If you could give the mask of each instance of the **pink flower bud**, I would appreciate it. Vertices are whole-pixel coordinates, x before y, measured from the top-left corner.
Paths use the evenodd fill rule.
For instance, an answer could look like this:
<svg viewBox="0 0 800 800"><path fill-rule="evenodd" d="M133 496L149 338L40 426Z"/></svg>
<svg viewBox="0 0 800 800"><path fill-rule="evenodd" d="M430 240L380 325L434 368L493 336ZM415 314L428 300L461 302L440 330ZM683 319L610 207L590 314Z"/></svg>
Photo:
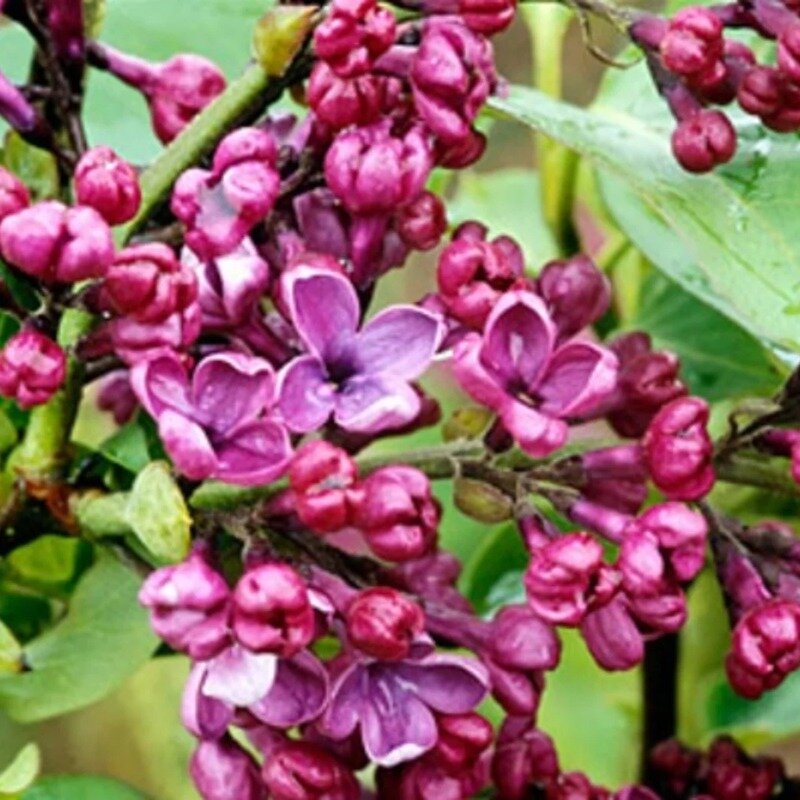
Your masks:
<svg viewBox="0 0 800 800"><path fill-rule="evenodd" d="M429 479L417 469L405 466L393 466L379 469L367 477L354 493L355 510L354 523L363 533L370 547L377 556L392 561L404 561L421 557L435 546L440 515L439 503L432 495Z"/></svg>
<svg viewBox="0 0 800 800"><path fill-rule="evenodd" d="M670 71L682 76L692 76L710 71L723 56L723 26L718 17L709 9L696 6L689 6L676 13L670 21L667 32L661 42L660 49L663 62Z"/></svg>
<svg viewBox="0 0 800 800"><path fill-rule="evenodd" d="M393 13L377 4L376 0L334 0L330 7L328 16L314 31L314 48L318 57L329 64L338 75L345 79L366 73L376 58L385 52L394 42L396 34L396 21Z"/></svg>
<svg viewBox="0 0 800 800"><path fill-rule="evenodd" d="M196 115L212 102L226 87L225 77L217 65L205 58L191 54L182 54L173 57L156 68L155 81L144 90L148 99L154 131L162 143L167 144L180 134Z"/></svg>
<svg viewBox="0 0 800 800"><path fill-rule="evenodd" d="M111 225L121 224L133 218L138 210L141 200L141 192L137 173L131 165L117 156L111 148L102 146L90 149L80 159L75 169L74 180L76 198L79 203L93 208Z"/></svg>
<svg viewBox="0 0 800 800"><path fill-rule="evenodd" d="M526 800L537 787L547 784L556 779L559 773L558 758L552 741L549 736L535 728L529 718L510 716L505 719L499 732L491 769L493 781L498 791L498 797L502 800Z"/></svg>
<svg viewBox="0 0 800 800"><path fill-rule="evenodd" d="M401 138L392 135L387 125L379 124L366 128L360 128L339 134L331 146L325 158L325 174L329 187L351 213L361 215L376 215L387 214L415 200L423 190L433 164L432 153L426 137L419 128L414 128Z"/></svg>
<svg viewBox="0 0 800 800"><path fill-rule="evenodd" d="M656 537L660 549L675 579L684 584L694 579L703 568L708 527L703 515L680 503L668 502L652 506L639 518L635 526L650 532Z"/></svg>
<svg viewBox="0 0 800 800"><path fill-rule="evenodd" d="M473 768L480 757L492 743L494 732L491 724L484 718L473 712L460 714L442 715L437 720L439 739L432 753L433 757L448 771L455 774Z"/></svg>
<svg viewBox="0 0 800 800"><path fill-rule="evenodd" d="M550 670L556 667L560 659L561 645L557 635L552 626L543 621L532 609L524 605L510 605L502 608L491 622L490 633L491 637L489 650L493 659L506 668L523 671L536 670Z"/></svg>
<svg viewBox="0 0 800 800"><path fill-rule="evenodd" d="M129 422L139 405L137 399L130 386L129 374L127 370L122 369L111 372L98 382L99 390L97 396L97 404L99 408L112 414L115 422L120 426Z"/></svg>
<svg viewBox="0 0 800 800"><path fill-rule="evenodd" d="M533 553L525 578L525 586L529 602L533 610L543 619L554 624L577 626L593 604L609 597L613 591L614 583L610 569L603 562L603 551L601 545L588 533L576 533L563 536L548 543Z"/></svg>
<svg viewBox="0 0 800 800"><path fill-rule="evenodd" d="M190 765L190 774L201 796L206 800L263 800L263 790L259 780L257 764L229 735L217 740L206 740L199 743L192 757Z"/></svg>
<svg viewBox="0 0 800 800"><path fill-rule="evenodd" d="M504 235L490 242L485 240L485 228L475 223L464 223L456 232L452 241L441 253L438 264L437 277L440 296L449 314L462 323L476 330L482 329L487 317L502 295L522 278L524 267L522 251L514 240Z"/></svg>
<svg viewBox="0 0 800 800"><path fill-rule="evenodd" d="M365 126L377 121L381 115L384 100L386 79L370 73L358 77L346 79L338 77L327 63L320 61L315 65L310 77L306 95L308 102L320 121L334 130L341 130L352 125Z"/></svg>
<svg viewBox="0 0 800 800"><path fill-rule="evenodd" d="M130 246L118 253L103 282L102 291L103 300L119 315L128 316L140 322L161 322L175 312L183 311L195 302L197 297L197 282L193 273L179 262L171 248L161 242Z"/></svg>
<svg viewBox="0 0 800 800"><path fill-rule="evenodd" d="M472 124L496 83L496 77L492 47L486 39L474 33L455 17L432 17L425 21L421 42L411 65L410 77L416 109L423 121L440 140L447 144L458 144L472 137Z"/></svg>
<svg viewBox="0 0 800 800"><path fill-rule="evenodd" d="M314 633L314 614L309 599L307 586L297 572L286 564L268 563L247 570L234 588L231 625L235 636L245 647L256 652L270 652L286 657L296 654L312 641Z"/></svg>
<svg viewBox="0 0 800 800"><path fill-rule="evenodd" d="M607 311L610 301L611 291L609 281L587 256L580 255L567 260L551 262L544 267L537 281L538 292L547 303L554 321L559 329L561 336L568 338L599 319Z"/></svg>
<svg viewBox="0 0 800 800"><path fill-rule="evenodd" d="M281 745L273 751L265 761L262 770L263 780L272 800L360 800L361 790L352 772L330 753L315 745L307 742L297 741Z"/></svg>
<svg viewBox="0 0 800 800"><path fill-rule="evenodd" d="M412 642L424 631L425 619L421 608L401 593L387 587L376 587L360 592L347 608L346 619L348 638L353 645L372 657L384 660L402 660L408 655Z"/></svg>
<svg viewBox="0 0 800 800"><path fill-rule="evenodd" d="M730 161L736 151L736 132L727 116L722 112L714 110L702 110L681 121L673 132L671 139L673 153L683 168L690 172L699 173L708 172L718 165Z"/></svg>
<svg viewBox="0 0 800 800"><path fill-rule="evenodd" d="M447 228L446 210L442 201L438 196L430 192L425 191L414 201L400 210L396 224L399 235L408 246L418 250L426 251L436 247Z"/></svg>
<svg viewBox="0 0 800 800"><path fill-rule="evenodd" d="M513 20L516 12L516 0L459 0L457 13L468 27L475 32L487 36L491 36L507 28Z"/></svg>
<svg viewBox="0 0 800 800"><path fill-rule="evenodd" d="M764 66L755 66L745 74L738 88L737 99L739 103L745 111L763 117L772 115L779 111L784 104L784 86L786 82L785 78L781 72L775 68Z"/></svg>
<svg viewBox="0 0 800 800"><path fill-rule="evenodd" d="M345 451L321 439L307 443L297 450L289 470L289 482L294 495L295 509L302 522L317 533L331 533L344 527L350 522L351 512L348 491L354 484L357 474L356 465Z"/></svg>
<svg viewBox="0 0 800 800"><path fill-rule="evenodd" d="M0 352L0 394L17 402L20 407L27 408L47 402L60 387L64 380L66 369L66 358L64 352L56 343L46 336L33 329L25 329L10 338Z"/></svg>
<svg viewBox="0 0 800 800"><path fill-rule="evenodd" d="M617 595L612 601L588 614L581 624L580 630L589 650L596 661L603 669L613 671L630 669L644 659L644 640L622 596Z"/></svg>
<svg viewBox="0 0 800 800"><path fill-rule="evenodd" d="M740 694L749 699L756 699L765 692L778 686L786 676L800 666L800 605L777 599L748 611L738 623L733 633L731 649L725 663L728 678L733 688Z"/></svg>
<svg viewBox="0 0 800 800"><path fill-rule="evenodd" d="M195 302L182 311L177 311L163 320L156 322L141 322L129 317L123 317L111 320L104 332L109 337L113 350L126 364L131 365L154 358L157 355L169 350L180 351L185 350L197 340L201 330L201 313L199 307Z"/></svg>
<svg viewBox="0 0 800 800"><path fill-rule="evenodd" d="M709 749L706 782L710 797L728 800L767 800L783 793L778 790L786 775L780 760L766 756L751 759L729 737L720 737L714 741ZM793 791L785 786L785 791Z"/></svg>
<svg viewBox="0 0 800 800"><path fill-rule="evenodd" d="M227 605L230 592L222 576L210 567L202 552L195 550L183 563L159 569L149 575L143 584L139 593L139 602L149 610L151 626L156 634L176 650L189 653L193 658L203 660L218 654L228 642L227 621Z"/></svg>
<svg viewBox="0 0 800 800"><path fill-rule="evenodd" d="M778 39L777 63L781 71L795 84L800 83L800 24L793 24L781 33Z"/></svg>
<svg viewBox="0 0 800 800"><path fill-rule="evenodd" d="M31 206L6 217L0 223L0 251L8 262L27 274L46 282L70 283L103 276L115 256L109 226L94 209L81 206L70 208L57 201L46 201Z"/></svg>
<svg viewBox="0 0 800 800"><path fill-rule="evenodd" d="M642 441L645 460L654 482L670 499L685 500L696 500L706 495L713 486L715 478L712 462L713 454L713 444L706 429L709 413L708 404L699 397L678 398L661 409L653 419Z"/></svg>
<svg viewBox="0 0 800 800"><path fill-rule="evenodd" d="M8 216L17 212L27 207L30 202L30 197L27 189L23 183L12 173L4 168L0 167L0 222Z"/></svg>

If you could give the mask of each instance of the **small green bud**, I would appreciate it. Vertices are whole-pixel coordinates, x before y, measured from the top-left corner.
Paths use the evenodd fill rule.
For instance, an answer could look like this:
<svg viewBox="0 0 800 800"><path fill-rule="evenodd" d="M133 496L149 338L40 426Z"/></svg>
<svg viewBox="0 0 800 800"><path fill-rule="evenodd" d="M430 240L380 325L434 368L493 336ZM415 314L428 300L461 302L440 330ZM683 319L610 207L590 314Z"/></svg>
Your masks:
<svg viewBox="0 0 800 800"><path fill-rule="evenodd" d="M302 47L312 28L314 15L318 12L315 7L295 5L282 5L273 8L263 16L256 26L253 43L255 56L268 76L273 77L282 76Z"/></svg>
<svg viewBox="0 0 800 800"><path fill-rule="evenodd" d="M513 513L513 503L510 497L494 486L474 479L459 477L454 482L454 502L457 508L469 517L485 523L497 523L510 518Z"/></svg>
<svg viewBox="0 0 800 800"><path fill-rule="evenodd" d="M473 440L481 436L491 422L493 415L488 409L477 407L468 407L455 410L443 425L442 432L444 441L448 442L462 440Z"/></svg>

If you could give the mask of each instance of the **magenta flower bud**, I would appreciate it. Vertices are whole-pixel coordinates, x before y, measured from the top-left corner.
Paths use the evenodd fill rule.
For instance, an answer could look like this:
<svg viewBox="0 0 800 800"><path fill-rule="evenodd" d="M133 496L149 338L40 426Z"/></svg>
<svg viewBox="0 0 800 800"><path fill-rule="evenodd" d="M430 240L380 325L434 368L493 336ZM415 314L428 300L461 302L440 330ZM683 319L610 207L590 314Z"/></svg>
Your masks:
<svg viewBox="0 0 800 800"><path fill-rule="evenodd" d="M662 408L653 419L642 441L645 460L654 482L670 499L683 500L696 500L706 495L714 485L715 477L712 461L713 457L713 445L707 430L709 411L708 404L699 397L678 398Z"/></svg>
<svg viewBox="0 0 800 800"><path fill-rule="evenodd" d="M708 172L716 166L730 161L736 150L736 132L728 117L722 112L714 110L701 110L680 122L672 134L671 141L673 153L683 168L690 172L699 173Z"/></svg>
<svg viewBox="0 0 800 800"><path fill-rule="evenodd" d="M405 206L399 211L396 223L398 233L404 242L410 247L417 250L425 251L436 247L447 228L446 209L441 199L436 195L425 190L411 203Z"/></svg>
<svg viewBox="0 0 800 800"><path fill-rule="evenodd" d="M784 89L785 79L782 73L775 68L764 66L756 66L747 71L742 79L737 92L737 99L742 108L749 113L763 117L772 115L779 111L784 101Z"/></svg>
<svg viewBox="0 0 800 800"><path fill-rule="evenodd" d="M508 27L513 20L516 12L516 0L459 0L457 7L452 13L457 13L467 26L475 32L487 36L492 36Z"/></svg>
<svg viewBox="0 0 800 800"><path fill-rule="evenodd" d="M486 39L474 33L455 17L433 17L425 21L421 42L410 66L410 77L416 109L425 124L444 144L457 144L472 137L472 123L497 82L492 47Z"/></svg>
<svg viewBox="0 0 800 800"><path fill-rule="evenodd" d="M264 219L271 210L278 196L280 180L275 167L277 149L274 140L268 133L256 128L240 128L223 139L218 146L211 171L195 168L184 172L175 184L171 201L171 210L187 227L185 239L190 248L202 259L209 259L232 252L244 239L255 224Z"/></svg>
<svg viewBox="0 0 800 800"><path fill-rule="evenodd" d="M444 551L437 551L421 558L402 563L393 568L390 573L397 582L396 584L426 600L432 600L460 611L471 613L471 606L455 587L461 572L461 564L455 557Z"/></svg>
<svg viewBox="0 0 800 800"><path fill-rule="evenodd" d="M349 640L356 647L368 655L381 660L396 661L406 658L415 639L424 631L425 619L421 607L396 590L386 587L376 587L360 592L347 608L345 618Z"/></svg>
<svg viewBox="0 0 800 800"><path fill-rule="evenodd" d="M683 9L675 14L660 45L661 56L665 66L674 73L686 77L708 72L722 58L724 46L723 37L723 25L717 16L709 9L696 6L692 6Z"/></svg>
<svg viewBox="0 0 800 800"><path fill-rule="evenodd" d="M467 326L477 330L482 329L489 314L506 291L521 282L524 269L524 257L518 244L511 237L501 236L490 242L485 240L485 228L474 223L464 223L455 233L452 241L440 254L437 270L437 279L440 297L450 315Z"/></svg>
<svg viewBox="0 0 800 800"><path fill-rule="evenodd" d="M433 164L432 153L426 137L419 128L413 128L401 138L392 135L386 123L342 133L336 137L325 158L325 175L329 187L351 213L366 216L387 214L415 200L423 190Z"/></svg>
<svg viewBox="0 0 800 800"><path fill-rule="evenodd" d="M88 150L79 161L74 172L74 182L76 198L79 203L93 208L111 225L121 224L133 218L138 210L141 200L141 193L137 172L130 164L122 159L109 147L100 146Z"/></svg>
<svg viewBox="0 0 800 800"><path fill-rule="evenodd" d="M31 134L41 125L42 121L33 105L28 101L19 89L0 71L0 116L13 128L22 133Z"/></svg>
<svg viewBox="0 0 800 800"><path fill-rule="evenodd" d="M94 209L81 206L70 208L57 201L47 201L33 205L4 218L0 224L0 252L9 263L27 274L46 282L70 283L103 276L113 260L114 250L110 230L107 224Z"/></svg>
<svg viewBox="0 0 800 800"><path fill-rule="evenodd" d="M678 582L687 583L698 575L704 564L708 527L703 515L680 503L669 502L651 506L637 521L634 526L651 532L657 539L659 547L674 577Z"/></svg>
<svg viewBox="0 0 800 800"><path fill-rule="evenodd" d="M321 122L335 130L341 130L352 125L365 126L377 121L381 115L385 99L386 79L370 73L358 77L346 79L338 77L327 63L320 61L314 67L310 77L306 94L308 103Z"/></svg>
<svg viewBox="0 0 800 800"><path fill-rule="evenodd" d="M505 668L522 671L555 669L560 659L561 643L553 627L545 622L530 608L524 605L510 605L502 608L491 622L489 651L493 659Z"/></svg>
<svg viewBox="0 0 800 800"><path fill-rule="evenodd" d="M785 780L785 772L780 759L764 756L752 758L739 748L733 740L724 736L716 739L710 746L707 758L706 783L709 795L714 798L722 798L734 800L764 800L794 790L784 785L784 791L780 792L780 784Z"/></svg>
<svg viewBox="0 0 800 800"><path fill-rule="evenodd" d="M615 397L611 404L614 408L609 415L609 422L620 435L638 439L644 434L651 419L664 404L687 393L686 387L679 378L680 363L678 357L667 351L652 351L649 334L641 332L633 332L616 337L608 346L619 359L619 376Z"/></svg>
<svg viewBox="0 0 800 800"><path fill-rule="evenodd" d="M241 746L227 735L220 739L200 741L193 755L190 764L190 774L203 800L264 800L264 792L260 782L257 765Z"/></svg>
<svg viewBox="0 0 800 800"><path fill-rule="evenodd" d="M268 652L288 657L296 654L312 641L314 633L314 614L309 598L307 586L298 573L288 565L280 563L267 563L247 570L235 587L232 599L231 623L233 632L240 643L254 652Z"/></svg>
<svg viewBox="0 0 800 800"><path fill-rule="evenodd" d="M275 800L358 800L362 796L360 787L352 772L330 753L318 746L308 742L296 741L278 746L265 760L262 770L262 778L271 798Z"/></svg>
<svg viewBox="0 0 800 800"><path fill-rule="evenodd" d="M473 128L469 133L467 137L456 142L445 143L437 139L435 150L437 164L442 167L454 170L463 169L475 163L481 158L487 147L487 139L485 134Z"/></svg>
<svg viewBox="0 0 800 800"><path fill-rule="evenodd" d="M590 652L599 666L606 670L612 671L627 670L641 662L644 657L644 640L622 596L618 595L607 604L589 613L581 624L580 630Z"/></svg>
<svg viewBox="0 0 800 800"><path fill-rule="evenodd" d="M0 222L7 217L27 207L30 203L30 198L28 190L22 182L12 173L4 168L0 167Z"/></svg>
<svg viewBox="0 0 800 800"><path fill-rule="evenodd" d="M112 349L127 365L132 366L175 351L184 351L194 343L201 333L201 313L198 304L192 303L182 311L177 311L163 320L156 322L140 322L130 317L122 317L111 320L105 331L109 336Z"/></svg>
<svg viewBox="0 0 800 800"><path fill-rule="evenodd" d="M492 725L484 718L473 711L461 714L443 715L437 718L439 739L432 753L436 760L448 771L455 774L473 768L482 754L488 749L494 737Z"/></svg>
<svg viewBox="0 0 800 800"><path fill-rule="evenodd" d="M579 255L567 260L551 262L544 267L537 281L537 289L549 307L552 317L563 337L568 338L599 319L607 310L610 302L611 290L609 281L587 256Z"/></svg>
<svg viewBox="0 0 800 800"><path fill-rule="evenodd" d="M778 686L788 674L800 667L800 605L777 599L748 611L738 623L733 633L731 648L725 663L727 675L732 687L741 695L749 699L756 699L765 692Z"/></svg>
<svg viewBox="0 0 800 800"><path fill-rule="evenodd" d="M99 408L112 414L115 421L118 425L123 425L130 420L138 407L138 401L130 386L129 374L127 370L122 369L113 371L102 378L98 383L99 388L97 396L97 404Z"/></svg>
<svg viewBox="0 0 800 800"><path fill-rule="evenodd" d="M107 272L102 287L102 298L118 315L130 317L138 322L162 322L174 313L184 311L197 301L197 282L193 273L179 262L171 248L161 243L149 243L129 247L119 252Z"/></svg>
<svg viewBox="0 0 800 800"><path fill-rule="evenodd" d="M778 39L777 64L781 71L794 83L800 83L800 24L795 23L782 31Z"/></svg>
<svg viewBox="0 0 800 800"><path fill-rule="evenodd" d="M182 564L159 569L149 575L140 589L139 602L149 610L151 626L157 635L175 649L187 653L196 659L205 660L219 653L228 642L227 621L227 608L230 591L222 576L211 568L201 551L195 549Z"/></svg>
<svg viewBox="0 0 800 800"><path fill-rule="evenodd" d="M393 13L377 4L376 0L334 0L330 7L328 16L315 30L313 39L315 52L319 58L328 63L337 75L348 78L366 73L376 59L394 43L396 34L396 21Z"/></svg>
<svg viewBox="0 0 800 800"><path fill-rule="evenodd" d="M45 403L58 391L64 381L66 370L66 358L64 352L56 343L46 336L31 328L27 328L11 337L0 351L0 395L15 400L20 407L28 408Z"/></svg>
<svg viewBox="0 0 800 800"><path fill-rule="evenodd" d="M533 554L524 579L526 591L531 608L543 619L554 624L575 626L579 624L592 605L606 601L614 591L614 580L612 572L603 562L603 551L601 545L588 533L575 533L566 535L549 542Z"/></svg>
<svg viewBox="0 0 800 800"><path fill-rule="evenodd" d="M297 450L289 470L289 482L294 495L294 504L298 515L303 523L317 533L330 533L341 529L350 522L351 507L348 495L357 477L357 466L345 451L323 440L317 440L307 443Z"/></svg>
<svg viewBox="0 0 800 800"><path fill-rule="evenodd" d="M548 784L556 779L560 771L555 747L549 736L535 728L529 718L508 716L504 721L499 732L491 767L493 782L497 788L499 800L526 800L537 787Z"/></svg>
<svg viewBox="0 0 800 800"><path fill-rule="evenodd" d="M354 525L360 529L373 552L380 557L392 561L400 562L421 557L430 551L435 546L441 511L438 501L432 495L429 479L420 470L405 466L392 466L379 469L367 477L354 494L355 504Z"/></svg>

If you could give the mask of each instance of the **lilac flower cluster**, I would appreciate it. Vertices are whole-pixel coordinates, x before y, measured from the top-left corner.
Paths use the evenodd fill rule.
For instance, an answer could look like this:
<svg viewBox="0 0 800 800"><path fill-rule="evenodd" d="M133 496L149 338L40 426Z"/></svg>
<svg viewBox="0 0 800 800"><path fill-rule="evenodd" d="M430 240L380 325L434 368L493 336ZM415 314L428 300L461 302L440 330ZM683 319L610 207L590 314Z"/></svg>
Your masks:
<svg viewBox="0 0 800 800"><path fill-rule="evenodd" d="M647 14L639 16L629 27L631 38L645 52L653 79L678 123L672 137L672 152L683 167L692 172L706 172L731 159L736 151L736 131L727 115L712 106L726 106L735 102L744 111L759 118L765 127L783 134L800 129L800 19L794 3L769 0L752 2L737 2L709 7L687 6L668 19ZM727 30L749 29L762 39L778 42L775 64L759 62L753 49L737 39L724 37Z"/></svg>

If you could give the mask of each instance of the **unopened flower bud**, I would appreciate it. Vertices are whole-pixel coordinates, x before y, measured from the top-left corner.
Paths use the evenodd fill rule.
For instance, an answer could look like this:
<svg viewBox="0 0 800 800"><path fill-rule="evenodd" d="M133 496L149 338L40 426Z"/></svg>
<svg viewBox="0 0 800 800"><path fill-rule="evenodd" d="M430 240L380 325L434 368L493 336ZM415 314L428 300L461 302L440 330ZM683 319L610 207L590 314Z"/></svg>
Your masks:
<svg viewBox="0 0 800 800"><path fill-rule="evenodd" d="M248 569L238 582L233 592L231 622L233 633L242 645L255 652L270 652L286 657L296 654L311 642L314 634L314 614L309 599L307 586L297 572L286 564L276 563L267 563Z"/></svg>
<svg viewBox="0 0 800 800"><path fill-rule="evenodd" d="M351 507L347 492L354 484L357 474L357 467L347 452L323 440L317 440L307 443L297 450L289 470L289 482L294 495L295 509L302 522L317 533L329 533L339 530L347 525L351 516Z"/></svg>
<svg viewBox="0 0 800 800"><path fill-rule="evenodd" d="M490 524L500 522L510 518L513 514L513 501L507 494L498 488L483 481L459 477L454 480L453 495L454 503L459 510L467 516L482 522Z"/></svg>
<svg viewBox="0 0 800 800"><path fill-rule="evenodd" d="M263 800L263 790L259 780L257 765L244 749L229 736L218 739L201 740L193 754L190 765L190 774L201 796L206 800Z"/></svg>
<svg viewBox="0 0 800 800"><path fill-rule="evenodd" d="M350 604L346 613L347 634L352 644L370 656L383 660L400 660L406 657L415 638L424 631L425 619L421 608L401 593L387 587L377 587L362 591Z"/></svg>
<svg viewBox="0 0 800 800"><path fill-rule="evenodd" d="M736 151L736 132L727 116L722 112L714 110L702 110L680 122L674 131L671 140L673 153L680 164L689 172L700 173L708 172L716 166L730 161Z"/></svg>
<svg viewBox="0 0 800 800"><path fill-rule="evenodd" d="M297 741L278 746L265 760L262 770L262 778L271 798L275 800L358 800L361 796L361 790L352 772L334 756L320 747L308 742Z"/></svg>
<svg viewBox="0 0 800 800"><path fill-rule="evenodd" d="M749 699L756 699L766 691L777 687L787 675L800 667L800 605L777 599L752 609L741 618L733 633L731 648L725 663L728 678L733 688L740 694Z"/></svg>
<svg viewBox="0 0 800 800"><path fill-rule="evenodd" d="M781 33L778 40L778 45L777 62L780 69L793 83L800 83L800 24L793 24Z"/></svg>
<svg viewBox="0 0 800 800"><path fill-rule="evenodd" d="M425 474L415 468L404 466L392 466L376 470L365 479L354 493L355 510L354 523L362 532L373 552L380 557L393 561L405 561L423 556L435 545L440 514L439 504L432 494L429 480Z"/></svg>
<svg viewBox="0 0 800 800"><path fill-rule="evenodd" d="M74 180L76 198L79 203L93 208L111 225L121 224L133 218L138 210L141 199L141 192L137 173L131 165L122 159L109 147L101 146L88 150L80 159L75 169Z"/></svg>
<svg viewBox="0 0 800 800"><path fill-rule="evenodd" d="M149 243L128 247L117 254L103 281L102 297L118 315L130 317L140 322L162 322L173 313L183 311L196 301L197 295L197 282L193 273L179 262L171 248L161 243Z"/></svg>
<svg viewBox="0 0 800 800"><path fill-rule="evenodd" d="M30 197L27 189L23 183L12 173L4 168L0 167L0 222L8 216L22 210L30 204Z"/></svg>
<svg viewBox="0 0 800 800"><path fill-rule="evenodd" d="M487 720L474 712L461 714L443 715L437 718L439 738L432 754L448 771L455 773L462 772L473 767L481 755L490 745L494 736L493 728Z"/></svg>
<svg viewBox="0 0 800 800"><path fill-rule="evenodd" d="M425 190L411 203L405 206L399 211L396 223L398 234L408 246L418 250L425 251L434 248L439 242L447 227L446 211L443 203L438 196Z"/></svg>
<svg viewBox="0 0 800 800"><path fill-rule="evenodd" d="M543 269L537 281L538 292L547 303L554 321L563 337L568 338L599 319L608 308L610 300L610 285L608 280L589 258L583 255L579 255L567 260L550 262Z"/></svg>
<svg viewBox="0 0 800 800"><path fill-rule="evenodd" d="M710 71L723 55L723 26L718 17L709 9L696 6L691 6L678 11L670 21L668 29L660 45L661 56L666 67L671 71L682 76L691 76Z"/></svg>
<svg viewBox="0 0 800 800"><path fill-rule="evenodd" d="M779 759L766 756L751 758L739 748L733 740L727 737L719 737L712 744L707 755L706 780L707 788L711 797L735 800L767 800L792 789L784 786L784 792L780 792L779 788L785 777L783 765Z"/></svg>
<svg viewBox="0 0 800 800"><path fill-rule="evenodd" d="M532 609L524 605L510 605L502 608L491 622L491 632L490 651L493 659L506 668L523 671L534 670L550 670L555 668L559 662L561 649L560 641L553 627L540 618Z"/></svg>
<svg viewBox="0 0 800 800"><path fill-rule="evenodd" d="M498 797L502 800L525 800L536 787L548 783L559 775L558 758L552 741L549 736L535 728L528 718L508 716L504 721L499 733L491 768L493 781L498 791Z"/></svg>
<svg viewBox="0 0 800 800"><path fill-rule="evenodd" d="M104 275L115 254L109 226L94 209L81 206L70 208L57 201L47 201L36 204L4 218L0 224L0 252L9 263L27 274L46 282L71 283Z"/></svg>
<svg viewBox="0 0 800 800"><path fill-rule="evenodd" d="M46 336L33 329L25 329L11 337L0 351L0 395L15 400L20 407L27 408L46 403L61 386L64 380L66 369L66 358L64 352L56 343Z"/></svg>
<svg viewBox="0 0 800 800"><path fill-rule="evenodd" d="M709 411L707 403L699 397L678 398L661 409L653 419L642 441L642 445L648 469L655 483L670 499L683 500L696 500L706 495L713 487L715 476L712 464L713 445L707 430Z"/></svg>
<svg viewBox="0 0 800 800"><path fill-rule="evenodd" d="M202 660L217 654L227 643L226 610L230 591L221 575L212 569L201 552L195 551L181 564L159 569L149 575L143 584L139 593L139 602L149 610L151 626L157 635L175 649L189 654L194 658Z"/></svg>
<svg viewBox="0 0 800 800"><path fill-rule="evenodd" d="M589 613L582 622L580 630L589 650L596 661L603 669L611 671L630 669L644 659L644 640L629 610L621 596L617 595L611 602Z"/></svg>
<svg viewBox="0 0 800 800"><path fill-rule="evenodd" d="M341 130L352 125L365 126L377 121L382 111L386 79L371 73L348 79L341 78L335 74L328 64L320 61L315 65L310 77L307 92L308 103L322 122L334 130Z"/></svg>
<svg viewBox="0 0 800 800"><path fill-rule="evenodd" d="M260 19L255 28L253 41L255 54L264 71L271 77L280 77L284 74L305 42L307 36L313 25L315 9L312 5L275 5Z"/></svg>

